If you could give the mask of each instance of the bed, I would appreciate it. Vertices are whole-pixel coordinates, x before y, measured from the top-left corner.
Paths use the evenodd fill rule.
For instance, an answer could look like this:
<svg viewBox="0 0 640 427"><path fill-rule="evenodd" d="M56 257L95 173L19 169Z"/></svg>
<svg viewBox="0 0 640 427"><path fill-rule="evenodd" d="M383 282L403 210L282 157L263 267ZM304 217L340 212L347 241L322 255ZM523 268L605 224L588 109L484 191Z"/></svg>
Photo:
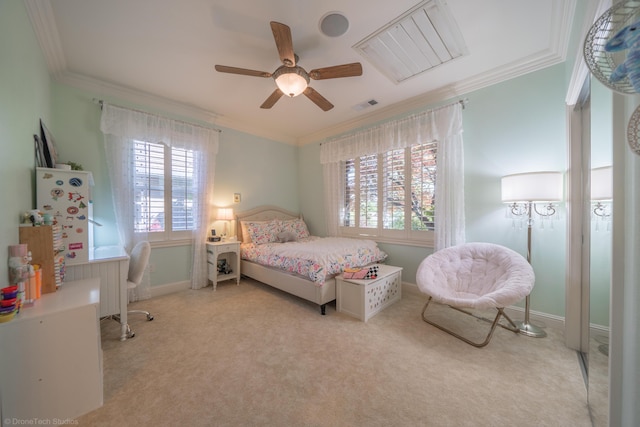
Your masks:
<svg viewBox="0 0 640 427"><path fill-rule="evenodd" d="M326 304L336 299L336 289L335 276L346 268L363 266L384 261L387 255L372 241L366 240L339 238L323 238L309 235L301 215L275 206L262 206L245 212L236 213L236 223L237 237L241 244L241 271L243 275L319 305L321 314L326 314ZM325 252L317 254L314 252L318 247ZM327 253L326 248L332 248Z"/></svg>

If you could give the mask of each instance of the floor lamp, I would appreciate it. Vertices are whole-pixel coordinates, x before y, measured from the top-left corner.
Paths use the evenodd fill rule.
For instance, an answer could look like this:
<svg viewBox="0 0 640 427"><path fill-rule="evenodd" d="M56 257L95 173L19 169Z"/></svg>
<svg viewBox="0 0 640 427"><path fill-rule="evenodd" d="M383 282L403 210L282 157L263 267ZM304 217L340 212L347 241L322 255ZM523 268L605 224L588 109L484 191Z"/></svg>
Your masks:
<svg viewBox="0 0 640 427"><path fill-rule="evenodd" d="M557 214L557 205L553 203L562 201L563 195L563 175L559 172L532 172L510 175L502 177L502 202L509 203L508 208L510 216L526 219L527 225L527 261L531 264L532 227L535 218L546 219L551 219ZM525 318L523 322L518 322L517 326L522 334L533 337L546 337L546 332L540 328L530 323L530 295L527 295L525 302Z"/></svg>

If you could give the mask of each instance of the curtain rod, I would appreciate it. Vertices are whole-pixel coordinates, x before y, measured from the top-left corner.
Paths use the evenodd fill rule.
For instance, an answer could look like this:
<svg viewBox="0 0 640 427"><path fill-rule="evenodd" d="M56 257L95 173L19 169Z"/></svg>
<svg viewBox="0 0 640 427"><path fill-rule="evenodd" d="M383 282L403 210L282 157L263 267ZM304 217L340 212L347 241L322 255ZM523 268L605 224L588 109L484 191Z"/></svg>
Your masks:
<svg viewBox="0 0 640 427"><path fill-rule="evenodd" d="M458 104L460 104L463 110L464 110L466 106L469 102L469 98L464 98L457 101L439 107L433 108L429 110L426 110L425 113L436 111L445 108ZM328 141L320 142L321 147L324 143L329 142L336 139L340 139L342 137L337 137L334 139L332 139Z"/></svg>
<svg viewBox="0 0 640 427"><path fill-rule="evenodd" d="M207 129L216 131L217 132L222 133L222 130L217 128L196 124L189 122L181 120L173 119L169 119L181 123L192 126L195 126ZM109 104L116 107L121 108L140 113L162 118L166 118L166 117L156 114L151 113L137 109L122 106L114 104ZM99 105L102 110L105 103L102 99L93 98L93 102L98 105Z"/></svg>
<svg viewBox="0 0 640 427"><path fill-rule="evenodd" d="M469 99L468 98L464 98L457 101L438 107L432 109L427 111L435 111L444 108L452 106L459 103L462 107L462 109L465 109L466 105L469 103Z"/></svg>

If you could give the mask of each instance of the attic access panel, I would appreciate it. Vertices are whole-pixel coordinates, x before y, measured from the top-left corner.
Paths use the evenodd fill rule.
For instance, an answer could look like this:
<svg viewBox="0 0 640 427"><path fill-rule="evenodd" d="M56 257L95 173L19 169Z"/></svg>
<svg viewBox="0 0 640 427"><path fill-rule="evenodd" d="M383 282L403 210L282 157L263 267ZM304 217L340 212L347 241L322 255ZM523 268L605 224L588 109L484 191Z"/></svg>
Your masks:
<svg viewBox="0 0 640 427"><path fill-rule="evenodd" d="M358 52L380 71L393 81L398 83L468 53L462 34L445 3L439 0L425 0L413 8L353 46Z"/></svg>

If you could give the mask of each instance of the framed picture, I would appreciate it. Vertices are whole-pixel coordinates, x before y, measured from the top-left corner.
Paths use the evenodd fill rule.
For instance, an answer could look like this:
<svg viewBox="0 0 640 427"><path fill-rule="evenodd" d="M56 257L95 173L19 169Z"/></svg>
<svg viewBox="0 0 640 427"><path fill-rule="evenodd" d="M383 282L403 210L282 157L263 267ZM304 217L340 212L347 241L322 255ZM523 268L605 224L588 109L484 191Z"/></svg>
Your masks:
<svg viewBox="0 0 640 427"><path fill-rule="evenodd" d="M44 166L50 168L55 168L57 159L57 155L54 140L52 135L45 125L41 118L40 120L41 142L43 147L44 159Z"/></svg>
<svg viewBox="0 0 640 427"><path fill-rule="evenodd" d="M48 167L45 161L44 150L44 148L42 142L37 134L33 134L34 139L35 159L36 167Z"/></svg>

